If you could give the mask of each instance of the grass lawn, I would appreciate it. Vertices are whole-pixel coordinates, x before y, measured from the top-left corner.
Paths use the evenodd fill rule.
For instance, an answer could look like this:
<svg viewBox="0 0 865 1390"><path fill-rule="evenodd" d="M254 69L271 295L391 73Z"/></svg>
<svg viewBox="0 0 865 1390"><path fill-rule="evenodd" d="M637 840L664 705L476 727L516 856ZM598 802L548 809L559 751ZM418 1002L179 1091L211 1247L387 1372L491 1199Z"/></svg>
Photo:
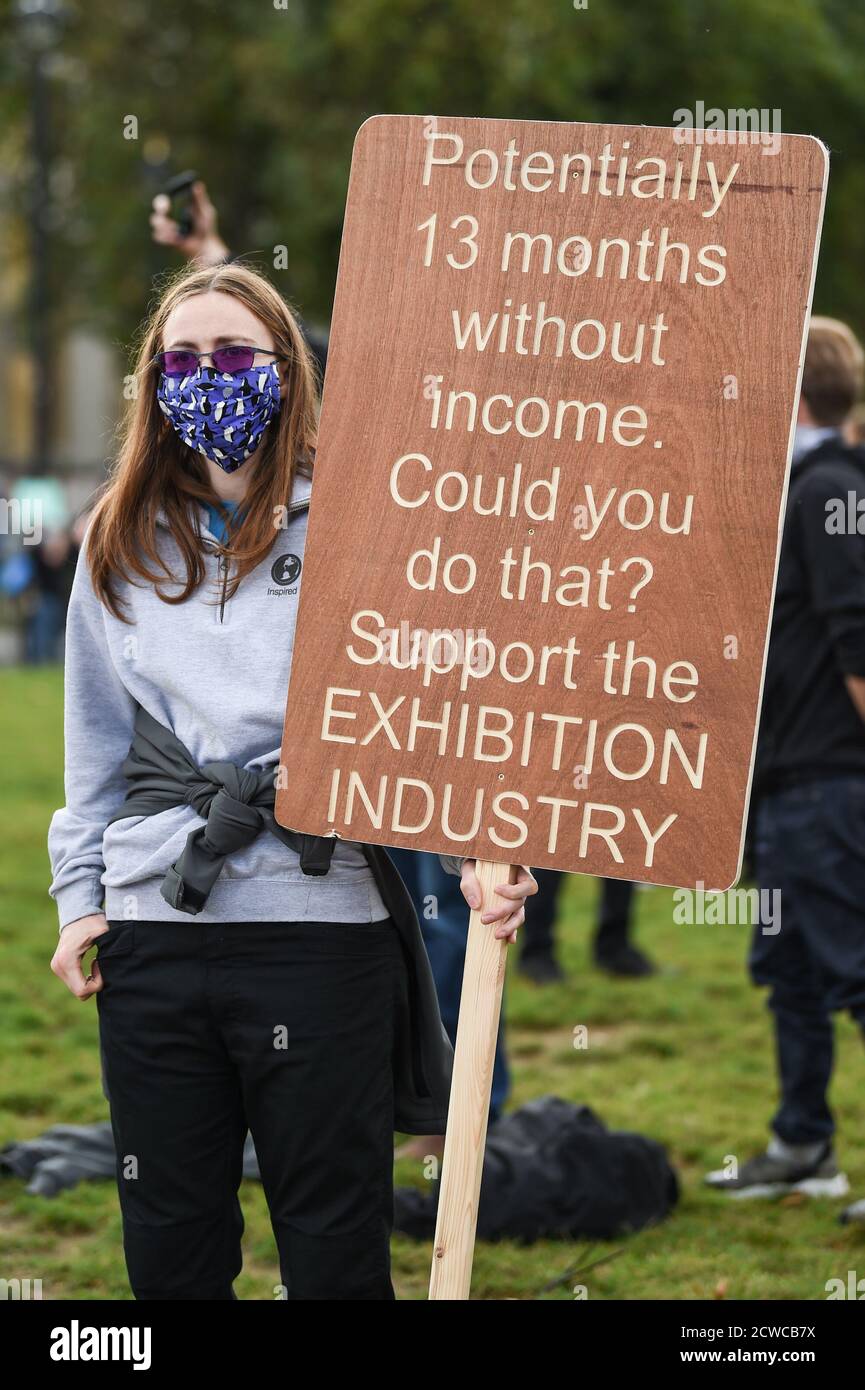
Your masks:
<svg viewBox="0 0 865 1390"><path fill-rule="evenodd" d="M590 1247L554 1241L526 1248L511 1244L478 1246L472 1296L481 1299L572 1298L571 1283L585 1283L589 1299L822 1299L826 1280L865 1270L865 1230L837 1225L838 1203L791 1198L779 1203L728 1203L701 1188L702 1173L735 1153L741 1161L764 1142L775 1093L769 1022L762 997L748 985L744 967L749 929L735 926L676 926L667 889L638 894L638 939L664 968L647 982L612 982L591 969L586 948L598 889L594 881L574 876L569 883L560 936L567 983L541 989L526 984L512 971L505 990L514 1105L547 1092L590 1105L611 1126L637 1130L665 1142L682 1180L681 1206L665 1224L626 1240ZM59 671L0 671L0 775L4 828L0 849L0 918L4 963L0 987L0 1143L37 1135L53 1123L87 1123L108 1118L100 1084L95 1003L78 1004L48 970L57 930L44 840L51 811L62 803L62 691ZM0 1181L0 1277L42 1278L44 1298L130 1298L121 1251L118 1203L113 1183L84 1184L51 1200L27 1195L20 1180ZM833 1098L840 1134L839 1155L856 1195L865 1195L862 1097L865 1057L857 1030L846 1016L838 1019L838 1059ZM271 1299L280 1275L261 1186L246 1182L242 1195L246 1219L245 1268L235 1288L242 1299ZM401 1299L425 1299L431 1247L398 1238L393 1245L395 1286ZM396 1181L423 1183L420 1166L400 1162ZM565 1280L554 1293L538 1290L580 1264L595 1267ZM587 1026L589 1048L575 1051L572 1030Z"/></svg>

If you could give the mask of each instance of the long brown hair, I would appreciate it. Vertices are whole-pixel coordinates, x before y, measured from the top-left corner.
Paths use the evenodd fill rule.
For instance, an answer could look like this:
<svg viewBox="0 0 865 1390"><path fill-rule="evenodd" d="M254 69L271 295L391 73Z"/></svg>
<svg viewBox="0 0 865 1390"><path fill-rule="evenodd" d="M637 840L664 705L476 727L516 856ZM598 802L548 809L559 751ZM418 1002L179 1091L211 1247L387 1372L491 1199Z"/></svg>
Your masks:
<svg viewBox="0 0 865 1390"><path fill-rule="evenodd" d="M135 392L121 430L121 445L97 504L88 530L87 557L95 592L115 616L127 622L116 588L118 578L153 583L159 597L167 603L182 604L203 582L206 571L191 504L220 504L209 480L203 457L183 443L158 406L157 391L159 368L153 359L163 346L163 330L169 315L181 301L212 290L231 295L248 307L272 333L276 352L287 360L280 364L284 395L279 413L266 434L245 499L243 519L230 537L234 572L226 593L230 598L245 575L262 561L273 545L276 525L290 499L295 469L311 475L317 422L318 376L315 361L290 307L268 280L248 266L232 263L209 268L184 270L168 285L142 329L134 374ZM161 508L185 565L185 577L172 574L158 552L156 517ZM179 592L163 592L160 581L184 585Z"/></svg>

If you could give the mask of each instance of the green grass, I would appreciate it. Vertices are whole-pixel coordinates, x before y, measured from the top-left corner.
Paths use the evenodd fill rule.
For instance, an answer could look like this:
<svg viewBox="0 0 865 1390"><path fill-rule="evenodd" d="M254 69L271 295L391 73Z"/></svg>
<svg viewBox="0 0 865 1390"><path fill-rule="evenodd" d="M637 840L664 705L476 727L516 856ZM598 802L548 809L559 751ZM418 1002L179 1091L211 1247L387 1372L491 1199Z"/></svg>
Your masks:
<svg viewBox="0 0 865 1390"><path fill-rule="evenodd" d="M569 883L560 936L568 983L543 990L529 986L512 970L505 990L514 1105L548 1092L592 1106L610 1126L637 1130L666 1144L682 1181L682 1202L667 1223L624 1241L596 1244L478 1245L472 1296L481 1299L572 1298L571 1284L586 1283L589 1299L821 1299L826 1281L856 1268L865 1275L865 1231L837 1225L838 1203L789 1199L779 1204L726 1202L701 1188L701 1175L733 1152L741 1159L764 1142L775 1095L771 1040L764 1000L746 980L747 927L673 925L671 893L656 889L638 895L638 938L664 968L647 982L612 982L590 968L587 945L598 890L594 881L575 877ZM0 802L4 809L0 859L0 922L4 967L0 982L0 1142L34 1136L55 1122L88 1123L108 1117L100 1086L95 1005L76 1002L48 970L57 930L53 904L46 893L49 876L45 837L51 811L62 802L61 678L58 671L0 672ZM84 1184L51 1200L28 1196L18 1179L0 1179L1 1276L42 1278L45 1298L128 1299L116 1194L112 1183ZM865 1059L855 1026L845 1017L838 1020L838 1063L832 1098L839 1125L839 1156L857 1193L865 1194L861 1099ZM247 1182L241 1194L247 1223L244 1271L236 1286L240 1298L269 1299L280 1277L261 1186ZM395 1284L400 1298L426 1298L430 1248L397 1237L393 1246ZM399 1163L396 1181L423 1183L420 1165ZM595 1268L566 1279L554 1293L537 1291L581 1263ZM588 1049L574 1050L573 1029L581 1023L588 1027Z"/></svg>

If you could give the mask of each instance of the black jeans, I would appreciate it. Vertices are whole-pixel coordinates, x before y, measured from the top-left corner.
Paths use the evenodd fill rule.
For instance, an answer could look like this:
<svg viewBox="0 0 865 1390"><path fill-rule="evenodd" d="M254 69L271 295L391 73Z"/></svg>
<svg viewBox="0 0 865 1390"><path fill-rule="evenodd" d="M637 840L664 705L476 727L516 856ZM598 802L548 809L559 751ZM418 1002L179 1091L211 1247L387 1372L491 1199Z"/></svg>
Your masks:
<svg viewBox="0 0 865 1390"><path fill-rule="evenodd" d="M396 980L403 960L395 925L389 920L368 924L245 922L211 924L111 921L97 948L104 986L97 996L103 1063L115 1140L125 1256L132 1291L137 1299L200 1300L233 1299L232 1282L240 1271L243 1222L238 1196L247 1127L253 1138L278 1249L284 1298L299 1300L393 1300L389 1248L393 1214L393 1033Z"/></svg>
<svg viewBox="0 0 865 1390"><path fill-rule="evenodd" d="M761 798L756 808L754 844L756 874L761 890L780 890L780 930L767 932L763 923L755 927L749 963L754 983L771 986L769 1005L774 1017L782 1101L772 1123L778 1136L792 1145L823 1140L833 1135L834 1123L827 1096L833 1065L834 1032L831 1014L845 1009L865 1028L865 777L841 777L804 785Z"/></svg>

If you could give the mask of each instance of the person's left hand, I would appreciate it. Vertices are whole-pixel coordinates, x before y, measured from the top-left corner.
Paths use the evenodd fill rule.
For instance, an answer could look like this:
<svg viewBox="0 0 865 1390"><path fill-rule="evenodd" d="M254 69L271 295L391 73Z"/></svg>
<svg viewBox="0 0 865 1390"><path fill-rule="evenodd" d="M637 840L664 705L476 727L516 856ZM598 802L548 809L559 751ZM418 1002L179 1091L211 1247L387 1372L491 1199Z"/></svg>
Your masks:
<svg viewBox="0 0 865 1390"><path fill-rule="evenodd" d="M481 921L486 924L496 923L495 936L511 943L516 942L518 929L525 921L525 899L538 891L538 885L527 866L519 865L516 882L510 885L506 880L495 886L496 896L505 899L503 906L490 906L481 915ZM482 895L476 871L476 859L465 859L462 866L461 890L470 907L477 908L481 905Z"/></svg>

